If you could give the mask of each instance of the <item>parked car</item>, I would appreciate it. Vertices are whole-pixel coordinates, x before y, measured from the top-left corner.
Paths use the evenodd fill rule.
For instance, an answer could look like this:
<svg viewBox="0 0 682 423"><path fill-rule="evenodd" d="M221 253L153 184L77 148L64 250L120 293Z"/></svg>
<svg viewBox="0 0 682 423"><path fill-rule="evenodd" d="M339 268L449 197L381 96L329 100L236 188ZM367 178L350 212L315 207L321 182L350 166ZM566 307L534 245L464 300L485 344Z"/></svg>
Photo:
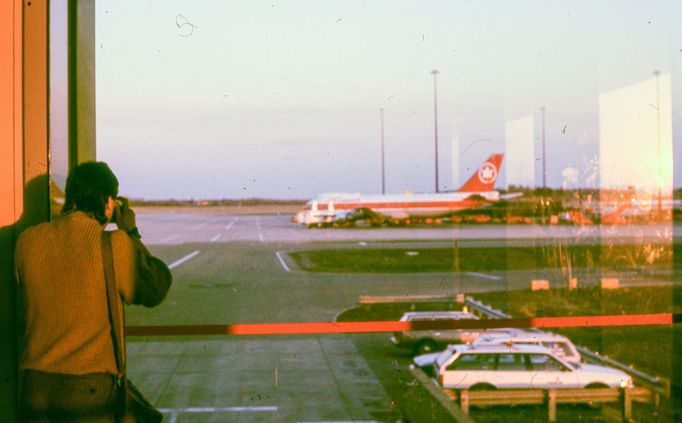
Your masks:
<svg viewBox="0 0 682 423"><path fill-rule="evenodd" d="M504 345L495 345L479 346L469 345L450 345L445 351L418 356L414 358L414 363L434 376L442 387L454 389L524 389L626 387L632 387L632 378L622 371L608 367L581 363L569 363L543 346L519 344L510 346Z"/></svg>
<svg viewBox="0 0 682 423"><path fill-rule="evenodd" d="M480 331L476 331L457 329L450 330L413 330L401 332L395 332L391 339L394 344L400 347L412 349L415 354L423 354L432 352L451 343L462 343L469 342L476 338ZM468 319L476 320L478 317L472 313L460 311L425 311L423 312L407 312L401 317L400 321L407 321L411 322L424 321L457 320Z"/></svg>
<svg viewBox="0 0 682 423"><path fill-rule="evenodd" d="M521 331L517 330L506 332L486 332L482 333L474 340L471 343L476 346L499 345L514 345L518 344L539 345L546 347L556 355L571 363L579 363L581 360L581 356L572 342L567 337L553 333L545 332Z"/></svg>

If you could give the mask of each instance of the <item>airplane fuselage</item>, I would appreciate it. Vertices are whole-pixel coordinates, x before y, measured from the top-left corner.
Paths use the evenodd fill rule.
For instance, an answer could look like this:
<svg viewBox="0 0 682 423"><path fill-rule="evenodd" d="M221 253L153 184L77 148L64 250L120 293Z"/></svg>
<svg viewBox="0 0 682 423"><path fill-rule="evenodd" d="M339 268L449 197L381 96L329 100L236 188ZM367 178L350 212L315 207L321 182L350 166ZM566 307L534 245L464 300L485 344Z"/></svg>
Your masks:
<svg viewBox="0 0 682 423"><path fill-rule="evenodd" d="M437 193L386 195L334 194L323 194L310 201L296 217L295 221L308 225L331 223L353 218L352 213L361 210L368 210L375 214L399 221L403 221L408 219L444 217L452 215L456 211L478 207L488 202L499 201L499 191L487 191L485 192L467 192Z"/></svg>

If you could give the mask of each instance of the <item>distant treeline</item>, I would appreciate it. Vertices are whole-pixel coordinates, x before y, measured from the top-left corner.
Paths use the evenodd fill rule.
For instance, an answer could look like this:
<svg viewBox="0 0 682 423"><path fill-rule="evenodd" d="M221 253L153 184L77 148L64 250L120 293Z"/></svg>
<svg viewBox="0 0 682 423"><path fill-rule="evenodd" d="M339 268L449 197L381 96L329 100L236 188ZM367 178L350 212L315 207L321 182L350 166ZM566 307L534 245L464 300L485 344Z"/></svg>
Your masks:
<svg viewBox="0 0 682 423"><path fill-rule="evenodd" d="M600 197L604 195L611 197L625 196L629 193L635 193L634 189L628 190L613 190L593 188L564 189L546 188L536 188L517 186L511 185L508 190L498 190L502 193L523 193L523 202L532 201L542 198L550 198L556 201L566 201L590 198L595 201L599 201ZM309 200L301 199L279 199L257 198L244 199L184 200L171 199L157 200L131 199L132 205L137 206L230 206L234 207L245 206L284 205L303 205ZM673 199L682 199L682 188L678 188L673 191Z"/></svg>
<svg viewBox="0 0 682 423"><path fill-rule="evenodd" d="M525 197L550 197L558 199L565 198L586 198L587 195L591 195L594 200L599 200L601 194L606 194L613 196L637 193L634 188L625 189L589 188L564 189L560 188L536 188L511 185L508 190L498 190L503 193L510 192L522 192ZM682 199L682 188L673 189L673 199Z"/></svg>
<svg viewBox="0 0 682 423"><path fill-rule="evenodd" d="M284 205L304 205L307 200L300 200L296 199L286 200L272 199L251 198L247 199L230 199L208 200L175 200L177 199L155 200L131 199L130 201L133 206L199 206L203 207L218 206L230 206L234 207L247 206Z"/></svg>

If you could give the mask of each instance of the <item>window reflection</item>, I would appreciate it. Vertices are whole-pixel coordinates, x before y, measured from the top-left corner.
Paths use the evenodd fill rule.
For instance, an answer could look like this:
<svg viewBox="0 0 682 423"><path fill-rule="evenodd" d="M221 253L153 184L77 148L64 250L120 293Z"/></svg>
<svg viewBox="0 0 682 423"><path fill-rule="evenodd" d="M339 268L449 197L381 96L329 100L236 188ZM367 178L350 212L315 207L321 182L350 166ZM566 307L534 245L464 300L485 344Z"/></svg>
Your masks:
<svg viewBox="0 0 682 423"><path fill-rule="evenodd" d="M669 313L676 310L673 236L679 228L673 161L675 85L680 63L667 64L675 43L660 42L677 30L665 16L680 14L670 2L652 8L631 5L614 14L612 3L577 8L570 5L533 5L534 14L513 12L500 3L481 5L440 4L439 12L426 6L353 3L351 8L311 2L301 6L261 2L176 8L149 2L142 4L106 1L98 9L98 152L121 176L122 188L142 205L149 200L183 207L139 208L142 233L167 260L176 264L177 288L158 314L136 311L129 316L132 324L207 324L309 322L350 316L348 321L398 320L405 311L462 308L467 293L515 317ZM408 367L412 358L392 350L385 334L348 335L200 339L196 336L153 343L137 337L131 347L131 363L169 409L192 408L189 397L242 399L243 391L225 393L220 381L239 376L277 401L281 385L358 369L368 372L362 386L386 386L392 402L406 385L394 372ZM306 229L288 220L308 199L323 192L379 193L380 127L386 142L386 193L433 191L433 132L440 136L441 189L461 186L486 156L505 152L498 189L517 196L420 225L373 228L366 222L347 228ZM679 326L637 327L576 327L557 330L575 342L662 379L677 377L672 370L679 356L672 346ZM434 126L431 70L438 67L438 130ZM179 377L217 385L163 390ZM301 203L272 209L257 208L262 198ZM397 305L373 306L360 299L411 298ZM258 367L251 358L269 362L256 381L242 373ZM347 368L323 363L324 354L344 357ZM160 373L139 363L159 363ZM464 355L457 366L480 358ZM340 386L346 396L354 389Z"/></svg>
<svg viewBox="0 0 682 423"><path fill-rule="evenodd" d="M49 138L50 204L51 216L53 217L59 214L64 201L64 192L69 163L68 152L68 44L68 29L67 24L68 16L67 1L61 2L51 2L49 8L50 31L49 52L50 72L49 91Z"/></svg>

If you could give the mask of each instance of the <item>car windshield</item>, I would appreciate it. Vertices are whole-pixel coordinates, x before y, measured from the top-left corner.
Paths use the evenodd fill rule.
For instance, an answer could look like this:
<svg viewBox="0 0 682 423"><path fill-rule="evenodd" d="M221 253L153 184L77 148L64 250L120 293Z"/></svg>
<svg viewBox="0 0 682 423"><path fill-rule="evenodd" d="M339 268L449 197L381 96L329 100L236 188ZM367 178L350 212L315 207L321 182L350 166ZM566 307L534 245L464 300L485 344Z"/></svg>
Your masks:
<svg viewBox="0 0 682 423"><path fill-rule="evenodd" d="M563 355L574 355L575 353L571 346L566 342L548 341L550 342L542 342L542 345L546 347L551 350Z"/></svg>
<svg viewBox="0 0 682 423"><path fill-rule="evenodd" d="M526 366L523 354L513 354L499 354L498 357L496 370L501 371L526 371Z"/></svg>
<svg viewBox="0 0 682 423"><path fill-rule="evenodd" d="M458 357L455 361L448 366L447 370L457 371L470 370L495 370L495 354L474 354L464 353Z"/></svg>
<svg viewBox="0 0 682 423"><path fill-rule="evenodd" d="M555 358L545 354L530 354L529 357L531 365L531 370L542 371L563 371L570 370L563 364L557 360Z"/></svg>

